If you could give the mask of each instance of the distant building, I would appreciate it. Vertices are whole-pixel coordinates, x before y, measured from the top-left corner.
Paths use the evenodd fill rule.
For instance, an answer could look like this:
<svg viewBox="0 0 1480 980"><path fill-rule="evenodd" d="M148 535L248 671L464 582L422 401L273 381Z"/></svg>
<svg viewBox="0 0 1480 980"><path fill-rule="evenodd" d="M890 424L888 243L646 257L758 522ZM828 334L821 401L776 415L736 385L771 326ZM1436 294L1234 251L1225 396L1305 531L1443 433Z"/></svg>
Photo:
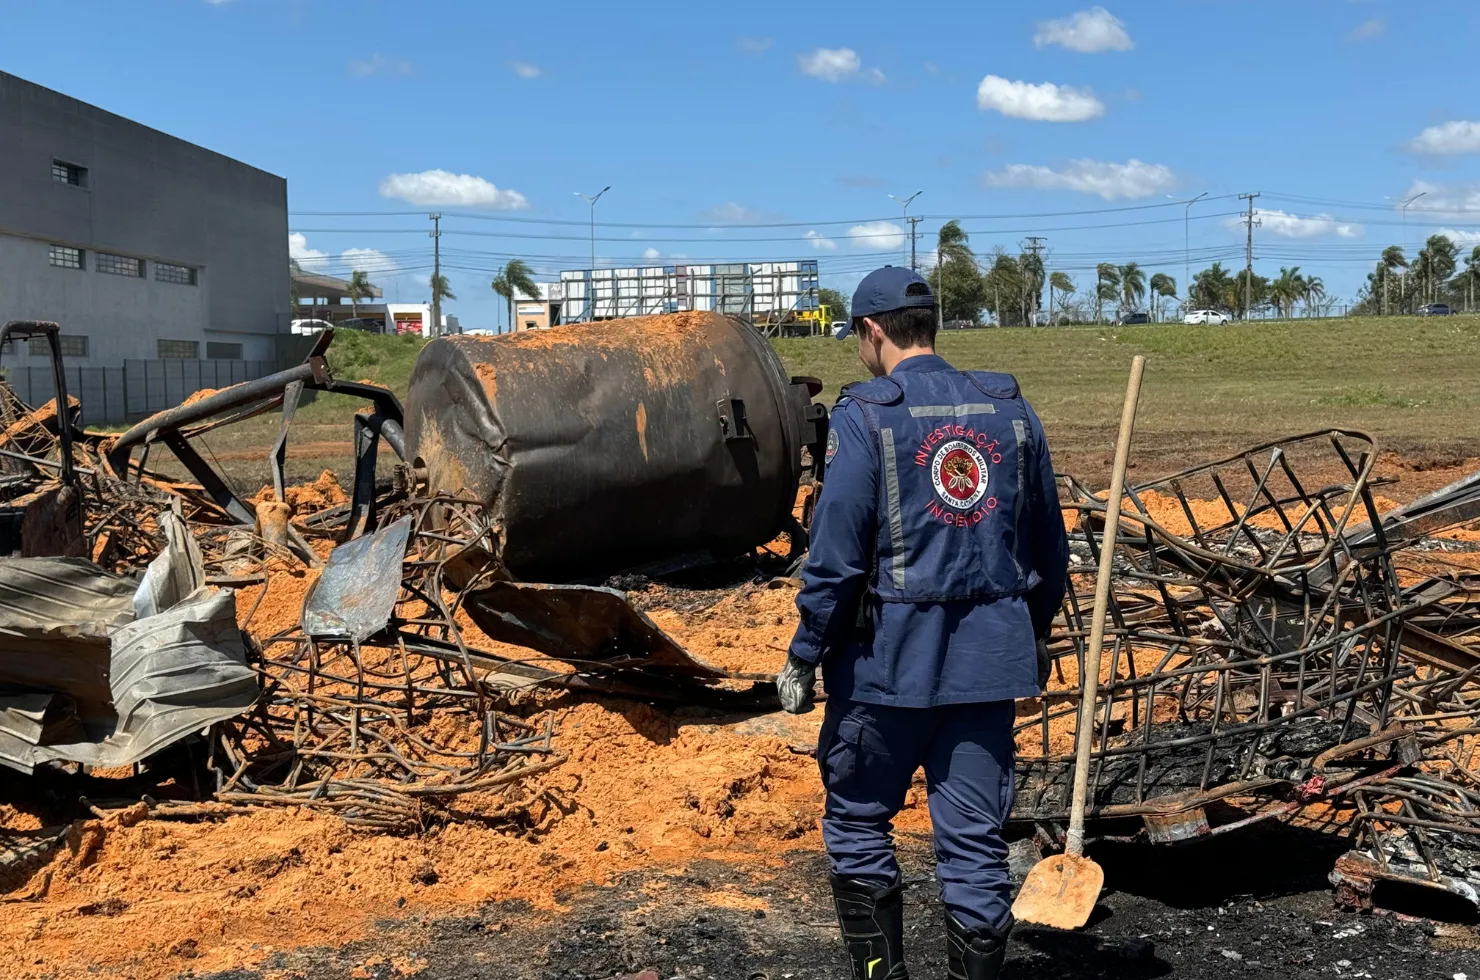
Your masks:
<svg viewBox="0 0 1480 980"><path fill-rule="evenodd" d="M512 330L517 331L536 329L545 329L562 322L561 313L563 302L562 283L539 282L535 284L537 288L537 296L532 298L520 294L515 297Z"/></svg>
<svg viewBox="0 0 1480 980"><path fill-rule="evenodd" d="M679 265L564 271L542 298L551 324L611 319L688 311L713 311L747 320L767 334L807 334L825 331L829 312L820 305L818 262L814 260L771 262ZM523 321L533 318L516 316L517 329L525 329Z"/></svg>
<svg viewBox="0 0 1480 980"><path fill-rule="evenodd" d="M435 335L427 329L432 321L431 305L426 303L380 303L372 301L382 298L382 290L371 285L360 302L351 304L348 297L349 280L323 274L305 272L295 266L292 273L293 291L296 298L292 328L292 333L313 333L323 329L323 324L375 333L413 334L423 336ZM459 321L455 315L443 313L441 334L461 333Z"/></svg>
<svg viewBox="0 0 1480 980"><path fill-rule="evenodd" d="M114 366L128 359L179 359L272 360L289 323L287 193L284 179L0 71L0 320L41 319L60 322L64 356L78 366ZM5 356L26 363L26 349Z"/></svg>

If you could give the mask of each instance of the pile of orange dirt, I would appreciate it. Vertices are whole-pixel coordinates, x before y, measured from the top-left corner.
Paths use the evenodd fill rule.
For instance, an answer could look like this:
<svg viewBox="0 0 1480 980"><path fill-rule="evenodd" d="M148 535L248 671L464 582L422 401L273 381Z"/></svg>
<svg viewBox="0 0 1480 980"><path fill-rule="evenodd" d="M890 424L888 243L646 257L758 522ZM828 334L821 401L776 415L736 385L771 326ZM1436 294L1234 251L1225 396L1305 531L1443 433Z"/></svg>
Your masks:
<svg viewBox="0 0 1480 980"><path fill-rule="evenodd" d="M326 469L312 482L284 487L284 499L293 509L293 516L298 517L311 515L323 510L348 503L349 497L340 485L333 471ZM271 486L264 486L247 501L253 505L273 499L273 490Z"/></svg>
<svg viewBox="0 0 1480 980"><path fill-rule="evenodd" d="M0 956L14 978L84 974L93 965L107 975L159 979L187 969L203 973L254 965L278 950L300 945L339 944L366 934L378 917L522 898L537 909L554 910L580 888L645 865L678 868L699 857L745 862L762 870L787 849L821 847L816 824L821 799L815 764L773 736L743 736L714 725L692 723L633 703L578 703L556 698L558 745L571 756L564 766L530 780L512 800L495 795L460 798L454 806L471 816L518 812L508 823L472 819L433 827L416 839L352 832L338 818L301 811L265 809L215 822L190 823L156 820L108 829L102 839L51 861L49 885L40 872L14 893L35 899L10 905L0 921ZM921 828L925 819L918 809L901 823Z"/></svg>
<svg viewBox="0 0 1480 980"><path fill-rule="evenodd" d="M1170 534L1189 539L1193 533L1192 519L1196 521L1198 530L1205 533L1212 529L1230 524L1245 512L1244 504L1234 501L1231 512L1228 505L1220 500L1188 499L1186 510L1179 499L1171 494L1150 490L1136 495L1147 517ZM1287 529L1275 512L1267 511L1257 514L1247 522L1251 527L1283 532ZM1141 511L1128 495L1122 502L1122 523L1138 530ZM1348 519L1347 526L1353 527L1367 522L1368 516L1365 507L1359 504ZM1398 502L1375 494L1373 500L1379 514L1400 506ZM1066 529L1072 531L1078 526L1079 510L1065 507L1063 513ZM1293 523L1303 516L1303 508L1293 505L1285 508L1285 514ZM1320 526L1312 516L1303 527L1310 533L1320 533ZM1106 492L1102 491L1095 495L1103 501ZM1333 515L1338 518L1342 515L1338 509Z"/></svg>

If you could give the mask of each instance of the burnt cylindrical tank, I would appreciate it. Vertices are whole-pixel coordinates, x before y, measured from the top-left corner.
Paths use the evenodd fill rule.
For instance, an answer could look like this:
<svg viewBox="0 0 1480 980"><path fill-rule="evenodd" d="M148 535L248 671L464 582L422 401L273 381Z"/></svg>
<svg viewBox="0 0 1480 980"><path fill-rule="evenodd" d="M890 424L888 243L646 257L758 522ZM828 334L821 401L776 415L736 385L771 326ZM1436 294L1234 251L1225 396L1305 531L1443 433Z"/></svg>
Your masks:
<svg viewBox="0 0 1480 980"><path fill-rule="evenodd" d="M710 312L684 312L488 337L455 336L434 340L423 349L412 371L406 406L407 457L424 470L429 492L469 493L488 506L503 531L505 564L516 576L533 581L569 581L692 554L730 555L770 540L790 523L801 467L801 448L819 437L819 408L811 404L807 379L789 380L770 344L746 323Z"/></svg>

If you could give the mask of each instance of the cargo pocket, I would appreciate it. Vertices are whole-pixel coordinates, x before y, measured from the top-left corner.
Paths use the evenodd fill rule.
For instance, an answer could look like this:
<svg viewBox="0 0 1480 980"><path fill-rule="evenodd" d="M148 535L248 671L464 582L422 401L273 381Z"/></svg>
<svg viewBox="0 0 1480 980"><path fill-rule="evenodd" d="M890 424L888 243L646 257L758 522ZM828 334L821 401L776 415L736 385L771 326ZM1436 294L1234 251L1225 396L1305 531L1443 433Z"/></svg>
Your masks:
<svg viewBox="0 0 1480 980"><path fill-rule="evenodd" d="M834 726L825 724L819 746L818 761L824 787L830 789L845 786L853 780L858 770L858 759L862 730L859 720L850 713L842 716Z"/></svg>

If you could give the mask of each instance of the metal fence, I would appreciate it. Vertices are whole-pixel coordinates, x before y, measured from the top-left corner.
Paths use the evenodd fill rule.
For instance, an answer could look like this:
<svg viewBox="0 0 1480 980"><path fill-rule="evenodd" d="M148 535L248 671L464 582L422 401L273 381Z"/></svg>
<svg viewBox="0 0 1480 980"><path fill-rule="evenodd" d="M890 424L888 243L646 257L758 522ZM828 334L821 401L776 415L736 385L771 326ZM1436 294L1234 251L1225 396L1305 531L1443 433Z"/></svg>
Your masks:
<svg viewBox="0 0 1480 980"><path fill-rule="evenodd" d="M275 362L266 360L176 359L129 359L120 367L66 366L67 393L81 402L81 422L86 425L120 424L133 421L174 406L199 390L220 388L265 376L277 369ZM7 365L0 372L21 400L35 407L55 397L51 364L23 366Z"/></svg>

